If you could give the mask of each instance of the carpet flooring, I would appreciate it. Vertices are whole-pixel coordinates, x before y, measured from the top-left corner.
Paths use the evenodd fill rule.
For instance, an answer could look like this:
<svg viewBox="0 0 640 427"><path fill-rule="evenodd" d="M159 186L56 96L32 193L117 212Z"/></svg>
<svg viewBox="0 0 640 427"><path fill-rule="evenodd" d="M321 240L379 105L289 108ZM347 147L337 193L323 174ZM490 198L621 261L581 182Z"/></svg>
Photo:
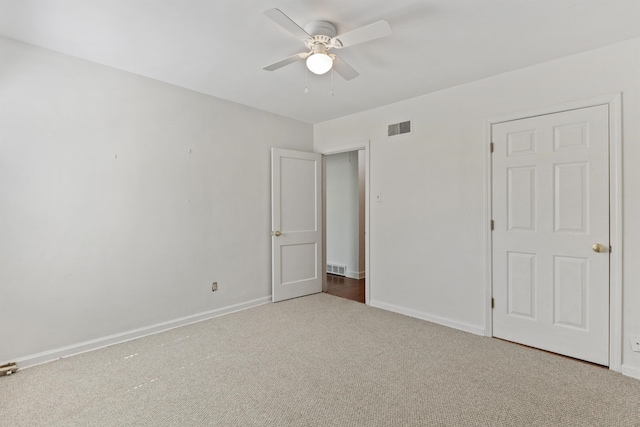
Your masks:
<svg viewBox="0 0 640 427"><path fill-rule="evenodd" d="M640 381L598 367L499 340L477 336L325 294L316 295L258 307L34 367L0 379L0 426L620 426L640 426Z"/></svg>

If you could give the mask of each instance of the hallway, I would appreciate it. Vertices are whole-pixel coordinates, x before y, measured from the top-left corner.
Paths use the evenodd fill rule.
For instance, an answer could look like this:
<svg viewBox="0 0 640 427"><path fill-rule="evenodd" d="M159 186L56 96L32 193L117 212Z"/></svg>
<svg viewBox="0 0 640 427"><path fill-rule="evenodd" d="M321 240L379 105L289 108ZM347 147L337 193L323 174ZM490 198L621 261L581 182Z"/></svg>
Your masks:
<svg viewBox="0 0 640 427"><path fill-rule="evenodd" d="M365 279L353 279L341 276L331 274L327 274L327 293L336 296L362 303L365 303Z"/></svg>

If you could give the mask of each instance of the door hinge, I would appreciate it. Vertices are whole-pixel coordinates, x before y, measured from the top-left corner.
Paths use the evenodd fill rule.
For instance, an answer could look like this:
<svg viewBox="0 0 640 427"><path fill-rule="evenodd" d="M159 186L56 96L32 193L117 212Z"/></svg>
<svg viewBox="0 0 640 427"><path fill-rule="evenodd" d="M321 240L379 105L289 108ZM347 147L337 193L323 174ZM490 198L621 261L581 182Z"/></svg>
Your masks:
<svg viewBox="0 0 640 427"><path fill-rule="evenodd" d="M490 227L490 228L493 232L494 228L494 220L491 220Z"/></svg>
<svg viewBox="0 0 640 427"><path fill-rule="evenodd" d="M491 298L491 308L493 309L495 306L495 302L494 298Z"/></svg>
<svg viewBox="0 0 640 427"><path fill-rule="evenodd" d="M493 153L494 151L494 144L492 141L490 144L490 153Z"/></svg>
<svg viewBox="0 0 640 427"><path fill-rule="evenodd" d="M609 249L610 254L612 251L612 247L610 244Z"/></svg>

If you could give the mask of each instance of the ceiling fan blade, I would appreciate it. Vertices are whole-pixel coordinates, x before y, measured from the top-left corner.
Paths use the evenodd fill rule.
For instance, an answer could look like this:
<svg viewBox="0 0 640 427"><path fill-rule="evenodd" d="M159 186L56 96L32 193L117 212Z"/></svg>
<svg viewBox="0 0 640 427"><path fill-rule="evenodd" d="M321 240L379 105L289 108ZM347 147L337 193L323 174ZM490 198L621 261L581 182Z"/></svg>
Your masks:
<svg viewBox="0 0 640 427"><path fill-rule="evenodd" d="M302 40L311 39L312 37L302 28L281 11L277 8L273 8L263 12L264 14L289 32L296 37Z"/></svg>
<svg viewBox="0 0 640 427"><path fill-rule="evenodd" d="M310 53L304 52L292 56L262 68L267 71L273 71L295 62L305 59Z"/></svg>
<svg viewBox="0 0 640 427"><path fill-rule="evenodd" d="M337 42L335 47L346 47L354 45L390 35L391 31L390 25L386 21L382 20L377 22L376 22L340 35L333 38L332 41Z"/></svg>
<svg viewBox="0 0 640 427"><path fill-rule="evenodd" d="M350 80L358 76L360 74L347 63L339 57L335 55L333 62L333 69L346 80Z"/></svg>

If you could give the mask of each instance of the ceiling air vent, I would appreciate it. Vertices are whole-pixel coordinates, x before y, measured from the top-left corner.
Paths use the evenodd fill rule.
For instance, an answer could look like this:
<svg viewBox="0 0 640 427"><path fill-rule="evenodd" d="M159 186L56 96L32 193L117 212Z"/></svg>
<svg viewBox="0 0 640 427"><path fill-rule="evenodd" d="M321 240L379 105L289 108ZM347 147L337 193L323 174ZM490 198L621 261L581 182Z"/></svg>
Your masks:
<svg viewBox="0 0 640 427"><path fill-rule="evenodd" d="M388 125L388 135L389 137L403 134L410 133L411 131L411 121L403 121L405 122L401 122L393 124Z"/></svg>

